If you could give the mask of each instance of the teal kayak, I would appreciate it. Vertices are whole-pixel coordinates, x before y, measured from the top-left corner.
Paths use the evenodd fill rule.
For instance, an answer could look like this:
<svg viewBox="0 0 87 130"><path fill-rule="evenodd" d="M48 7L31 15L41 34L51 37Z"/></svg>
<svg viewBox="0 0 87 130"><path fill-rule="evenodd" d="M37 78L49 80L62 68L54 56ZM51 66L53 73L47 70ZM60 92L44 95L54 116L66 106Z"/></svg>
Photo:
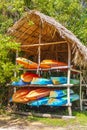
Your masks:
<svg viewBox="0 0 87 130"><path fill-rule="evenodd" d="M27 103L27 105L34 106L40 106L46 104L47 104L47 103L49 99L49 97L45 97L41 98L35 101Z"/></svg>
<svg viewBox="0 0 87 130"><path fill-rule="evenodd" d="M50 78L52 81L54 85L59 84L67 84L67 77L60 76L62 77L50 77ZM71 84L80 84L80 81L77 79L75 79L71 78L70 81Z"/></svg>
<svg viewBox="0 0 87 130"><path fill-rule="evenodd" d="M33 78L33 81L32 79L31 84L33 84L36 85L34 84L39 85L44 85L53 84L51 80L52 79L40 78Z"/></svg>
<svg viewBox="0 0 87 130"><path fill-rule="evenodd" d="M63 89L65 90L54 90L52 91L51 89L49 97L55 98L59 98L67 95L67 89ZM70 90L70 94L73 94L75 92L72 90Z"/></svg>
<svg viewBox="0 0 87 130"><path fill-rule="evenodd" d="M54 98L44 97L32 102L27 103L27 105L34 106L39 106L43 105L52 106L62 106L66 104L67 104L67 96L63 96L65 97L58 98ZM77 101L75 100L79 100L79 95L75 94L71 94L73 95L70 95L70 102Z"/></svg>
<svg viewBox="0 0 87 130"><path fill-rule="evenodd" d="M59 98L50 98L47 103L46 105L51 106L62 106L68 103L67 100L67 96L64 96L64 97L57 99ZM77 94L74 94L70 95L70 102L72 102L78 100L79 100L79 95Z"/></svg>

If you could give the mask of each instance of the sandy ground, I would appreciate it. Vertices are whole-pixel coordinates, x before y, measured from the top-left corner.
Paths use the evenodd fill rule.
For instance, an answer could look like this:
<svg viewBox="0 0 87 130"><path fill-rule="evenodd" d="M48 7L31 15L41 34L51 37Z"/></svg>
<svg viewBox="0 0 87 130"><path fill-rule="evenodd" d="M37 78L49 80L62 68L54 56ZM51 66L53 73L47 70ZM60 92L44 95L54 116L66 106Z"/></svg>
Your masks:
<svg viewBox="0 0 87 130"><path fill-rule="evenodd" d="M87 130L87 127L75 126L68 126L67 128L61 127L46 126L46 125L40 122L34 122L36 121L31 122L27 121L24 117L22 118L23 117L19 118L15 118L14 116L1 116L0 114L0 130Z"/></svg>
<svg viewBox="0 0 87 130"><path fill-rule="evenodd" d="M0 116L0 130L67 130L65 128L55 127L50 126L46 126L45 124L38 122L33 121L33 122L26 121L26 119L24 118L14 118L13 116L9 116L5 117L7 116L3 117L5 116Z"/></svg>

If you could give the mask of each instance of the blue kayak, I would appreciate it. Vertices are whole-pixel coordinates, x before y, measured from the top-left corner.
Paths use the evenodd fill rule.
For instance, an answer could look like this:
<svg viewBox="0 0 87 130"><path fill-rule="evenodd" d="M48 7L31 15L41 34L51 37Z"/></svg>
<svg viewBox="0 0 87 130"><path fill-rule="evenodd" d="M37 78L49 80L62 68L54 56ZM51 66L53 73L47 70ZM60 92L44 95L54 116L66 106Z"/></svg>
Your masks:
<svg viewBox="0 0 87 130"><path fill-rule="evenodd" d="M33 78L33 81L32 79L31 84L42 85L44 85L53 84L51 80L52 79L40 78Z"/></svg>
<svg viewBox="0 0 87 130"><path fill-rule="evenodd" d="M62 105L67 104L67 96L63 96L65 97L57 98L44 97L32 102L27 103L27 105L34 106L48 105L49 106L64 106ZM79 100L79 95L75 94L71 94L73 95L70 95L70 101L72 102L78 100Z"/></svg>
<svg viewBox="0 0 87 130"><path fill-rule="evenodd" d="M12 84L10 85L15 86L24 86L30 83L25 82L20 79L21 80L12 82Z"/></svg>
<svg viewBox="0 0 87 130"><path fill-rule="evenodd" d="M65 90L51 90L50 93L49 97L55 98L59 98L67 95L67 89L63 89ZM70 94L73 94L74 92L74 91L70 89Z"/></svg>
<svg viewBox="0 0 87 130"><path fill-rule="evenodd" d="M55 83L55 85L58 84L66 84L67 82L67 77L51 77L51 79L54 85Z"/></svg>
<svg viewBox="0 0 87 130"><path fill-rule="evenodd" d="M67 77L60 76L62 77L50 77L50 78L52 81L54 85L59 84L67 84ZM72 84L80 84L80 81L77 79L72 79L71 77L70 82Z"/></svg>
<svg viewBox="0 0 87 130"><path fill-rule="evenodd" d="M27 105L34 106L40 106L46 104L47 104L47 103L49 99L49 97L45 97L41 98L35 101L27 103Z"/></svg>
<svg viewBox="0 0 87 130"><path fill-rule="evenodd" d="M50 98L47 103L46 105L51 106L62 106L66 104L67 104L67 96L57 99L55 98ZM79 100L79 95L75 94L71 94L73 95L70 95L70 102L72 102L78 100Z"/></svg>

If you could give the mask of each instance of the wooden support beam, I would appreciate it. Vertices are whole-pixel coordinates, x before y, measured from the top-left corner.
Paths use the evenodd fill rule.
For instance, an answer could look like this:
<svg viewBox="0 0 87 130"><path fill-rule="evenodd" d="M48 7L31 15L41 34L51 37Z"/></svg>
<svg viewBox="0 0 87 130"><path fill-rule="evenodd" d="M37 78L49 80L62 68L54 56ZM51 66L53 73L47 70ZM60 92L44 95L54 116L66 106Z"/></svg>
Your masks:
<svg viewBox="0 0 87 130"><path fill-rule="evenodd" d="M16 112L12 112L12 114L17 114L27 116L34 116L39 117L52 118L56 118L69 119L75 119L75 116L67 116L54 114L47 114L43 113L45 114L41 113L38 113L26 112L14 111Z"/></svg>
<svg viewBox="0 0 87 130"><path fill-rule="evenodd" d="M79 70L78 70L71 68L70 70L74 72L81 73L83 73Z"/></svg>
<svg viewBox="0 0 87 130"><path fill-rule="evenodd" d="M71 72L70 67L71 69L71 50L69 42L68 45L68 67L67 80L67 84L70 84L70 80ZM68 101L67 105L68 103L68 108L69 116L72 116L72 112L70 100L70 88L71 87L67 86L67 103Z"/></svg>
<svg viewBox="0 0 87 130"><path fill-rule="evenodd" d="M67 41L61 41L57 42L45 43L36 44L28 45L21 45L22 49L24 47L34 47L43 46L52 45L64 43L67 43Z"/></svg>

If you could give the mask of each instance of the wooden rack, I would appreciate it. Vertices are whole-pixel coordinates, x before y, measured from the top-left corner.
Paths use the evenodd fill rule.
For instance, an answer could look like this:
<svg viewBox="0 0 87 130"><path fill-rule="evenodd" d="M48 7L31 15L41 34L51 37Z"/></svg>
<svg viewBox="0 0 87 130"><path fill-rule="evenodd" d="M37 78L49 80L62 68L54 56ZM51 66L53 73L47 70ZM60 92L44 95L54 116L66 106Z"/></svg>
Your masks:
<svg viewBox="0 0 87 130"><path fill-rule="evenodd" d="M53 88L62 87L62 88L66 87L67 89L67 104L69 116L72 116L72 112L71 105L72 107L70 100L70 88L75 85L71 84L70 83L71 71L78 72L76 73L81 73L81 71L76 70L72 68L71 61L71 48L70 44L69 44L65 41L56 42L52 43L47 43L45 44L41 43L41 39L42 27L42 23L40 23L40 27L39 42L38 40L39 44L33 45L25 45L21 46L23 50L23 47L27 47L25 46L32 47L37 46L38 50L38 66L37 70L35 69L30 69L32 70L28 69L26 69L24 70L37 71L38 74L40 74L40 71L48 71L62 69L66 69L67 67L67 84L59 85L44 85L46 86L42 85L32 85L20 86L23 87L49 87ZM40 68L41 56L41 46L47 45L62 44L60 43L64 43L68 45L68 65L66 66L53 67L49 69L42 69ZM16 55L18 58L18 51ZM14 93L16 90L17 89L14 89ZM20 70L22 70L21 68ZM14 88L16 88L15 86ZM16 77L16 74L15 75Z"/></svg>

